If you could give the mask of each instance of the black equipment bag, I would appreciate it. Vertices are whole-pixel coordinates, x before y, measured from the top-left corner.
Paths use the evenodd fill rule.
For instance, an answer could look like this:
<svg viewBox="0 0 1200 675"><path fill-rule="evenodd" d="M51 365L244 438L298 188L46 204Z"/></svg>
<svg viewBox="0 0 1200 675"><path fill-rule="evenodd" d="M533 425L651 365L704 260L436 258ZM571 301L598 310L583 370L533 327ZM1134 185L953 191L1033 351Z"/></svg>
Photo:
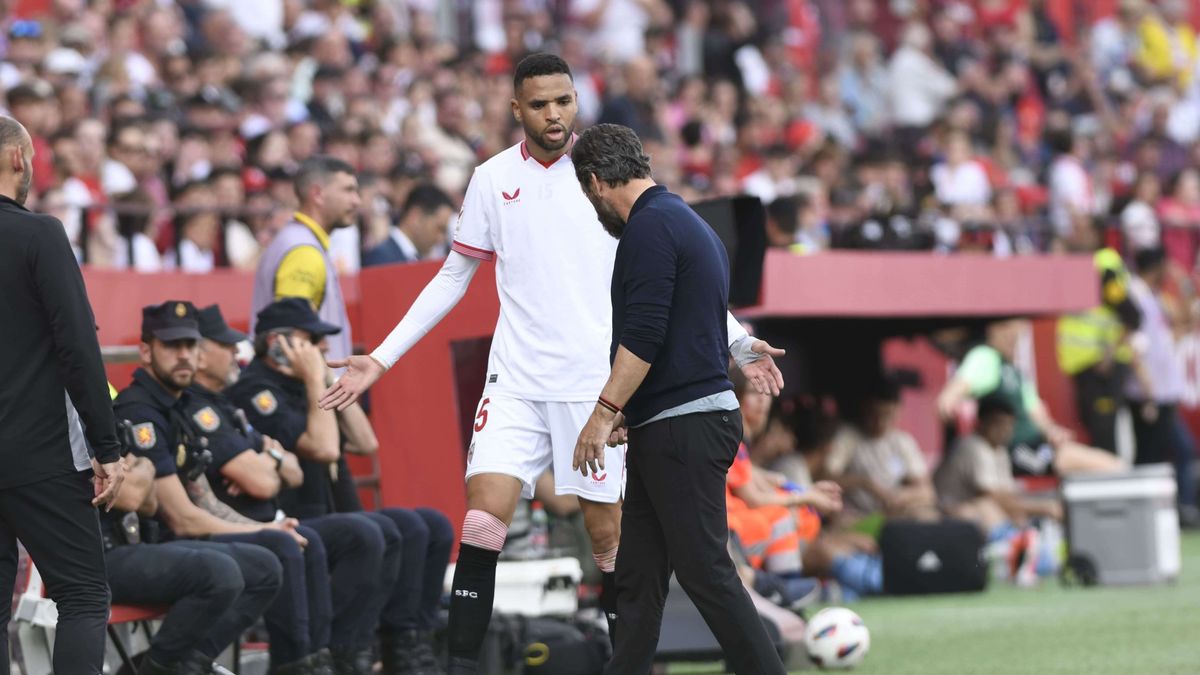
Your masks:
<svg viewBox="0 0 1200 675"><path fill-rule="evenodd" d="M883 528L879 542L882 557L884 592L890 595L909 595L982 591L986 586L989 572L984 553L985 540L978 528L967 521L949 520L935 523L908 521L889 521Z"/></svg>
<svg viewBox="0 0 1200 675"><path fill-rule="evenodd" d="M583 623L546 617L525 617L495 612L492 617L481 653L480 672L498 675L600 675L610 655L609 641L606 633L598 627Z"/></svg>

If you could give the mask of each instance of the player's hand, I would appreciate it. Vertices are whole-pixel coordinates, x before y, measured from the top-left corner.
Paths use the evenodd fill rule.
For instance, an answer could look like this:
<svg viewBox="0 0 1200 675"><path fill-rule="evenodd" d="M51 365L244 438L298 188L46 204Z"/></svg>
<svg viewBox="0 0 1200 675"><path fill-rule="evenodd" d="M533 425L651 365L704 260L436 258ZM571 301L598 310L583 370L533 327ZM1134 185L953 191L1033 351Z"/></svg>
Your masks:
<svg viewBox="0 0 1200 675"><path fill-rule="evenodd" d="M764 340L756 339L752 345L751 350L755 353L762 355L762 357L741 367L742 372L753 391L763 395L778 396L784 385L784 379L773 358L785 356L786 350L775 348Z"/></svg>
<svg viewBox="0 0 1200 675"><path fill-rule="evenodd" d="M608 447L617 447L628 443L628 429L625 425L623 413L618 413L613 423L614 427L609 436Z"/></svg>
<svg viewBox="0 0 1200 675"><path fill-rule="evenodd" d="M574 452L572 468L581 472L584 477L589 476L589 470L593 475L604 469L605 448L613 431L613 426L617 416L611 412L597 405L585 426L578 437Z"/></svg>
<svg viewBox="0 0 1200 675"><path fill-rule="evenodd" d="M332 368L344 368L345 370L335 383L325 391L318 403L323 410L344 410L358 400L363 393L382 377L386 370L383 365L372 357L360 355L340 360L329 361L328 365Z"/></svg>
<svg viewBox="0 0 1200 675"><path fill-rule="evenodd" d="M93 479L94 493L93 506L103 506L106 511L110 511L119 494L125 475L125 466L120 460L102 464L93 458L91 462L94 473Z"/></svg>

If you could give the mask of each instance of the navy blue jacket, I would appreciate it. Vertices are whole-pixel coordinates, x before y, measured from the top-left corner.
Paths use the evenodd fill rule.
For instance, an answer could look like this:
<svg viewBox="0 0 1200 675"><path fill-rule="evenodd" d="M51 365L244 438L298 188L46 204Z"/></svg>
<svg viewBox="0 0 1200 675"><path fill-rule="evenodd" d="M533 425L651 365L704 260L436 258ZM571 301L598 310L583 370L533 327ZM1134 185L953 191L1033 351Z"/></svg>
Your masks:
<svg viewBox="0 0 1200 675"><path fill-rule="evenodd" d="M363 267L377 266L390 264L416 262L407 256L391 236L375 247L363 252L361 259L361 263Z"/></svg>
<svg viewBox="0 0 1200 675"><path fill-rule="evenodd" d="M678 196L658 185L646 190L635 203L618 246L612 280L613 342L610 356L613 360L620 345L651 366L646 378L624 409L628 424L635 427L668 409L733 388L728 376L727 312L728 308L728 259L724 246L713 230Z"/></svg>

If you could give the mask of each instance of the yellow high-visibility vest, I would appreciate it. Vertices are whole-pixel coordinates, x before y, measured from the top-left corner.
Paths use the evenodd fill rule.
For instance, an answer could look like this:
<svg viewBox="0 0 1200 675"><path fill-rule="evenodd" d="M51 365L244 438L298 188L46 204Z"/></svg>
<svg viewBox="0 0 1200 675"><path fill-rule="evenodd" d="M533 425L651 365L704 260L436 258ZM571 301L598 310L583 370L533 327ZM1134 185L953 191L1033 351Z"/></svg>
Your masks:
<svg viewBox="0 0 1200 675"><path fill-rule="evenodd" d="M1112 359L1119 363L1130 363L1134 354L1125 340L1126 330L1114 308L1128 298L1129 279L1127 271L1118 253L1112 249L1107 248L1096 252L1092 260L1101 280L1102 305L1080 313L1063 316L1057 323L1057 355L1060 368L1069 375L1075 375L1107 359Z"/></svg>

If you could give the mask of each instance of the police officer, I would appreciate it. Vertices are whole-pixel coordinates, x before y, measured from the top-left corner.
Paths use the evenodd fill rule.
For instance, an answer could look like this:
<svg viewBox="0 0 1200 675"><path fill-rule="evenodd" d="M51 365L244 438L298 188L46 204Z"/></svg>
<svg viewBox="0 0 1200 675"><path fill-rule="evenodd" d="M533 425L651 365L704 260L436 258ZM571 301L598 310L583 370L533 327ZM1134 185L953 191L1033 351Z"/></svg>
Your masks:
<svg viewBox="0 0 1200 675"><path fill-rule="evenodd" d="M269 523L276 520L275 499L282 485L297 486L304 478L296 458L248 427L244 418L220 392L236 373L235 345L248 337L229 328L215 305L197 312L202 339L198 347L196 375L183 401L186 417L212 457L204 477L188 488L194 494L211 492L222 504L219 512L232 507L234 514L224 514L227 519ZM289 541L272 540L277 533L228 534L215 536L214 540L256 543L270 547L283 565L283 589L264 616L269 635L272 672L280 674L332 673L333 661L328 651L331 615L331 603L327 553L318 532L300 524L296 529L309 543L302 549Z"/></svg>
<svg viewBox="0 0 1200 675"><path fill-rule="evenodd" d="M193 307L187 302L174 301L144 308L140 352L143 367L134 373L134 382L118 396L113 406L118 417L132 423L132 450L138 459L131 461L138 473L129 494L104 518L112 594L117 601L141 604L168 604L172 608L139 671L143 673L210 673L212 660L262 615L282 586L281 564L269 550L250 544L177 540L161 546L135 546L160 539L157 527L130 514L156 512L176 534L188 538L227 532L253 532L263 526L225 523L192 504L176 472L194 470L203 459L182 421L181 396L194 371L195 346L199 336Z"/></svg>
<svg viewBox="0 0 1200 675"><path fill-rule="evenodd" d="M361 409L355 405L340 413L320 409L317 403L329 379L322 357L326 336L341 329L319 319L308 302L299 298L287 298L271 304L258 315L255 358L227 393L246 413L256 430L269 434L301 456L305 472L305 486L282 497L287 512L328 513L336 509L333 492L342 445L341 434L366 446L376 443ZM431 645L431 635L454 534L447 519L435 510L385 509L382 513L354 513L356 517L371 522L386 542L383 583L367 608L378 621L386 673L438 673ZM364 639L374 641L373 631L370 627Z"/></svg>
<svg viewBox="0 0 1200 675"><path fill-rule="evenodd" d="M101 515L106 567L113 603L168 607L167 612L138 668L138 674L180 673L193 674L212 672L212 660L250 624L236 605L246 584L236 560L219 545L186 540L157 544L157 522L152 519L157 509L154 465L147 458L128 456L124 460L127 478L112 510Z"/></svg>

